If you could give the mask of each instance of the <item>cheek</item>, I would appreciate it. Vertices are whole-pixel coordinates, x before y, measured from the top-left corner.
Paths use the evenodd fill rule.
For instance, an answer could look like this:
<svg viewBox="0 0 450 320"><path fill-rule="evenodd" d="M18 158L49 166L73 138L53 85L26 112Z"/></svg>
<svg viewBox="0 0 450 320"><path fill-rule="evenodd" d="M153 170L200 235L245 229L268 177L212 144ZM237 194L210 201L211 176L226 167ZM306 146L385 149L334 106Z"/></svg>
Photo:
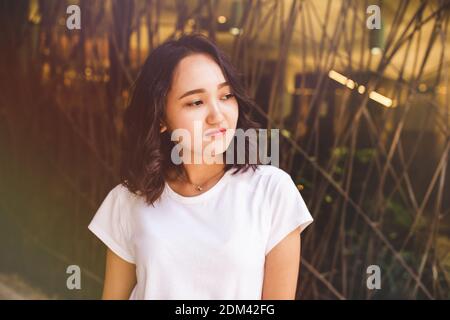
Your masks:
<svg viewBox="0 0 450 320"><path fill-rule="evenodd" d="M229 126L231 128L236 128L239 112L238 104L239 103L235 102L230 106L227 106L227 107L224 112L226 118Z"/></svg>
<svg viewBox="0 0 450 320"><path fill-rule="evenodd" d="M185 129L189 131L193 131L194 125L194 120L199 120L199 116L196 112L188 111L183 108L177 108L179 109L168 110L167 115L167 122L171 130L180 129L180 128Z"/></svg>
<svg viewBox="0 0 450 320"><path fill-rule="evenodd" d="M202 130L204 130L204 117L203 113L201 109L195 110L179 109L173 116L170 123L172 135L171 138L176 143L180 143L180 146L185 150L195 151L194 150L198 144L194 141L202 141ZM181 141L177 139L178 135L182 135L183 139ZM201 149L196 152L201 152Z"/></svg>

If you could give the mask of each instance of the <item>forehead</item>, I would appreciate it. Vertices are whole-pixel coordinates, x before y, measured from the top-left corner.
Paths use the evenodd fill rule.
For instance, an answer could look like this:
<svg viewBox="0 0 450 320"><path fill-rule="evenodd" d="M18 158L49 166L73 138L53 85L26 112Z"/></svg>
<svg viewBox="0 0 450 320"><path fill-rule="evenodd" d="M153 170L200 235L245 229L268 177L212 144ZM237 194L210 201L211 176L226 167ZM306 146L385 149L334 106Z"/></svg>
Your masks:
<svg viewBox="0 0 450 320"><path fill-rule="evenodd" d="M209 55L203 54L194 54L186 57L181 60L175 70L172 84L175 92L184 91L195 89L212 87L216 88L218 84L224 82L225 78L218 64Z"/></svg>

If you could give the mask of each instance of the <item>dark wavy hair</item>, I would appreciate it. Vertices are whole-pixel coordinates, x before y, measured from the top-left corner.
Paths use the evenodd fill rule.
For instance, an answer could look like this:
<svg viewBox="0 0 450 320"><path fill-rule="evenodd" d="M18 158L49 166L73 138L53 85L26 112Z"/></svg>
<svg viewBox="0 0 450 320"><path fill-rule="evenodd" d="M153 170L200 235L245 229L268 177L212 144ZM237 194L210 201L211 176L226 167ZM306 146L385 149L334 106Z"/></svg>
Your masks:
<svg viewBox="0 0 450 320"><path fill-rule="evenodd" d="M255 107L255 103L246 93L241 82L241 74L234 68L229 59L214 43L205 36L200 34L182 35L178 40L168 40L153 50L147 58L133 86L130 101L124 116L124 125L121 138L122 146L120 175L121 183L131 192L138 195L144 196L147 203L152 205L162 194L169 169L174 169L178 174L182 174L184 169L182 165L175 165L171 160L170 154L175 143L171 141L169 132L160 133L160 124L165 114L166 97L171 87L174 70L182 59L192 54L201 53L210 55L220 67L238 102L238 116L237 127L245 130L251 128L259 128L259 124L251 120L248 112ZM245 164L225 164L225 171L235 168L233 175L240 171L246 172L250 167L255 171L258 164L249 164L249 145L245 143ZM236 147L236 134L234 138L234 155L237 156Z"/></svg>

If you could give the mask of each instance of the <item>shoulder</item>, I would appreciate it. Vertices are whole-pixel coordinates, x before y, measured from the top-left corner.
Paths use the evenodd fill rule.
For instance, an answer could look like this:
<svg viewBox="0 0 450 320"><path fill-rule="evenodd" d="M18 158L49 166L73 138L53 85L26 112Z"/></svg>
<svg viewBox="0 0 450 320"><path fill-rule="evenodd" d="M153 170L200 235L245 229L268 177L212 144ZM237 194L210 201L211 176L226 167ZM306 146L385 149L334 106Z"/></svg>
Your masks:
<svg viewBox="0 0 450 320"><path fill-rule="evenodd" d="M270 165L258 165L256 170L249 169L249 170L240 174L238 172L239 182L241 183L245 182L253 186L253 189L257 189L261 188L266 192L271 194L277 191L277 190L285 188L286 186L291 188L295 185L291 177L288 173L281 169L277 167Z"/></svg>
<svg viewBox="0 0 450 320"><path fill-rule="evenodd" d="M273 179L280 179L288 177L290 177L289 174L280 168L270 165L259 165L257 168L256 173L262 176L267 176Z"/></svg>
<svg viewBox="0 0 450 320"><path fill-rule="evenodd" d="M141 202L143 200L141 196L138 195L131 192L124 184L120 183L119 183L109 191L109 192L106 199L108 199L111 201L117 202L117 203L122 209L127 207L131 207L136 204Z"/></svg>
<svg viewBox="0 0 450 320"><path fill-rule="evenodd" d="M279 184L284 182L285 183L291 181L292 181L291 176L286 172L280 168L270 165L259 165L254 173L254 178L258 178L262 179L268 184L272 186L275 186Z"/></svg>

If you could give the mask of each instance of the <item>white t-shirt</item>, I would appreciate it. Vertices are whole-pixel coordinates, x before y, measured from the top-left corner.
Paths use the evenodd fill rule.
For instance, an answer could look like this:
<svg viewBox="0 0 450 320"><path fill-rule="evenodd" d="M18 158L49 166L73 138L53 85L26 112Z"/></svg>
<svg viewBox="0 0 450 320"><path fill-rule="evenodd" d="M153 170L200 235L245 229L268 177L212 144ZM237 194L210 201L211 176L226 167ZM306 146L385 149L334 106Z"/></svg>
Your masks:
<svg viewBox="0 0 450 320"><path fill-rule="evenodd" d="M136 265L137 283L131 294L130 299L242 299L261 300L265 257L273 247L300 225L300 232L313 221L307 207L291 177L281 169L268 165L260 165L256 171L250 168L246 173L239 172L233 175L234 169L229 170L212 188L197 196L185 197L172 190L167 183L161 196L153 207L146 204L143 198L135 195L122 185L118 185L110 191L90 223L88 228L114 252L123 259Z"/></svg>

